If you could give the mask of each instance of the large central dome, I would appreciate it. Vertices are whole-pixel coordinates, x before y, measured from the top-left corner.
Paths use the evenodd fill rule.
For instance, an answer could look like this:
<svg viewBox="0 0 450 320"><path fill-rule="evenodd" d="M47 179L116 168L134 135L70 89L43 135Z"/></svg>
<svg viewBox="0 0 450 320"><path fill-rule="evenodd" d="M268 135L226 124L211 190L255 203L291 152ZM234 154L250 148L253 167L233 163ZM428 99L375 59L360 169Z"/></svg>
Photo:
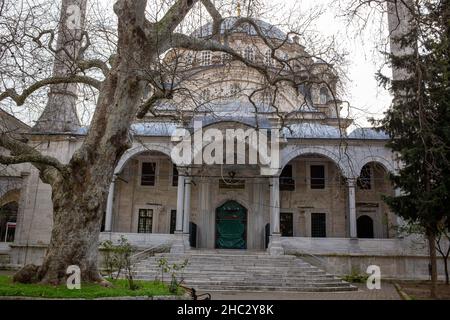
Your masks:
<svg viewBox="0 0 450 320"><path fill-rule="evenodd" d="M220 31L222 35L227 31L234 29L230 32L235 33L245 33L251 36L256 36L258 35L254 27L248 23L242 24L237 28L233 28L236 22L240 18L236 17L227 17L222 22ZM287 35L277 27L261 20L252 18L253 22L260 27L265 37L273 39L277 39L282 41L286 40ZM213 23L211 22L204 25L192 33L192 36L203 38L207 38L212 36L213 30Z"/></svg>

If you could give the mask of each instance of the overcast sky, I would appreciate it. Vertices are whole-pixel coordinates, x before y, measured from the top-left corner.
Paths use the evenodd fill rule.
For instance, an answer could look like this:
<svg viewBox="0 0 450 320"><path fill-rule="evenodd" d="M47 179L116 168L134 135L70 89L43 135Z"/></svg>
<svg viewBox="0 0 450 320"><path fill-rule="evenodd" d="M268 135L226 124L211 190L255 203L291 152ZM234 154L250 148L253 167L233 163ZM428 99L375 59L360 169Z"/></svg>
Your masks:
<svg viewBox="0 0 450 320"><path fill-rule="evenodd" d="M346 69L345 90L340 99L350 102L350 117L354 119L357 126L371 126L366 120L371 117L380 117L390 104L391 98L388 92L379 87L374 75L383 64L383 59L379 51L386 42L387 34L379 26L386 27L388 23L381 20L381 15L374 16L362 33L358 32L359 28L348 24L346 18L342 17L343 12L338 4L344 4L355 0L258 0L265 2L270 10L265 15L264 20L277 25L282 24L290 17L297 17L301 15L307 15L312 10L322 9L322 13L308 28L323 36L336 37L338 46L348 52ZM113 15L112 8L114 1L110 0L100 0L107 8L108 14ZM237 0L231 0L232 4L227 15L236 15L236 6ZM160 0L149 0L149 8L152 4L161 3ZM18 117L31 123L25 114ZM225 1L230 4L230 0L215 0L216 2ZM308 51L308 42L303 44ZM390 74L389 69L384 72ZM239 1L244 5L244 0ZM206 11L203 17L207 16Z"/></svg>
<svg viewBox="0 0 450 320"><path fill-rule="evenodd" d="M387 22L381 14L374 15L372 20L368 23L366 28L360 35L358 26L348 24L348 19L342 16L339 4L345 4L352 0L304 0L300 1L290 0L270 0L270 3L277 3L283 5L288 11L294 4L297 9L306 13L314 6L321 6L324 12L316 21L316 25L310 27L316 27L318 32L324 35L336 37L348 53L348 80L346 88L347 90L343 99L350 101L351 107L350 116L355 119L357 125L362 126L370 126L366 119L372 117L380 117L389 106L392 99L389 92L379 87L375 78L375 74L383 64L384 59L379 50L386 48L387 31L386 33ZM389 74L391 71L384 67L383 72ZM309 44L305 44L306 49Z"/></svg>

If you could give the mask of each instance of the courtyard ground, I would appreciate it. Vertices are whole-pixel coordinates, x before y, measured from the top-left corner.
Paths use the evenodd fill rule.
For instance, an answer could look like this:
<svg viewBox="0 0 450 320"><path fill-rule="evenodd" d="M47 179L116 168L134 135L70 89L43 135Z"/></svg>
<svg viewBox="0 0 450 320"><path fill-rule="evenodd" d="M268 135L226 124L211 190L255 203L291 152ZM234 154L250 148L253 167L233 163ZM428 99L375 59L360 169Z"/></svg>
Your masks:
<svg viewBox="0 0 450 320"><path fill-rule="evenodd" d="M211 292L212 300L401 300L401 298L393 284L389 283L382 283L381 290L368 290L365 284L353 284L358 287L358 291L345 292L325 293L321 292L309 293L285 292Z"/></svg>
<svg viewBox="0 0 450 320"><path fill-rule="evenodd" d="M396 283L398 283L403 291L407 294L410 298L420 300L426 300L430 299L430 286L429 281L400 281ZM438 294L439 299L446 300L450 300L450 285L446 285L443 283L439 283L437 288Z"/></svg>

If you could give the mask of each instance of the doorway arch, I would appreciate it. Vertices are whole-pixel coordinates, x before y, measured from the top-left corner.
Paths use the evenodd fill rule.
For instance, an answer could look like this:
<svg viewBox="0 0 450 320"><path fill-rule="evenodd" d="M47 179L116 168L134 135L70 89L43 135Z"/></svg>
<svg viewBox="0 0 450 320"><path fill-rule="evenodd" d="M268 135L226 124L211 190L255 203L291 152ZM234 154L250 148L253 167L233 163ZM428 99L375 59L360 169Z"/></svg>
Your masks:
<svg viewBox="0 0 450 320"><path fill-rule="evenodd" d="M247 249L247 209L236 201L232 200L226 202L216 209L216 222L215 220L216 230L215 245L216 249Z"/></svg>
<svg viewBox="0 0 450 320"><path fill-rule="evenodd" d="M357 220L357 236L358 238L373 239L374 237L374 228L373 223L374 225L372 218L366 215L362 215L364 216L360 216Z"/></svg>

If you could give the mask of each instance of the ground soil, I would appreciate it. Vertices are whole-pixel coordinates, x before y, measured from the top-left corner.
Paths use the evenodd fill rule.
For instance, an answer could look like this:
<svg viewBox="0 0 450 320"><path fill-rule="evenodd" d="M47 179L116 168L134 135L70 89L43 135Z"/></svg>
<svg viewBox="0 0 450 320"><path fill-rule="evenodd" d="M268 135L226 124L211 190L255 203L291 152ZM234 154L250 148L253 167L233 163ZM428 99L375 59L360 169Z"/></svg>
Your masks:
<svg viewBox="0 0 450 320"><path fill-rule="evenodd" d="M430 285L429 281L407 281L403 282L398 283L401 287L403 291L413 299L424 300L430 299ZM437 289L438 287L438 295L439 299L446 300L450 300L450 285L446 285L443 283L439 283Z"/></svg>

